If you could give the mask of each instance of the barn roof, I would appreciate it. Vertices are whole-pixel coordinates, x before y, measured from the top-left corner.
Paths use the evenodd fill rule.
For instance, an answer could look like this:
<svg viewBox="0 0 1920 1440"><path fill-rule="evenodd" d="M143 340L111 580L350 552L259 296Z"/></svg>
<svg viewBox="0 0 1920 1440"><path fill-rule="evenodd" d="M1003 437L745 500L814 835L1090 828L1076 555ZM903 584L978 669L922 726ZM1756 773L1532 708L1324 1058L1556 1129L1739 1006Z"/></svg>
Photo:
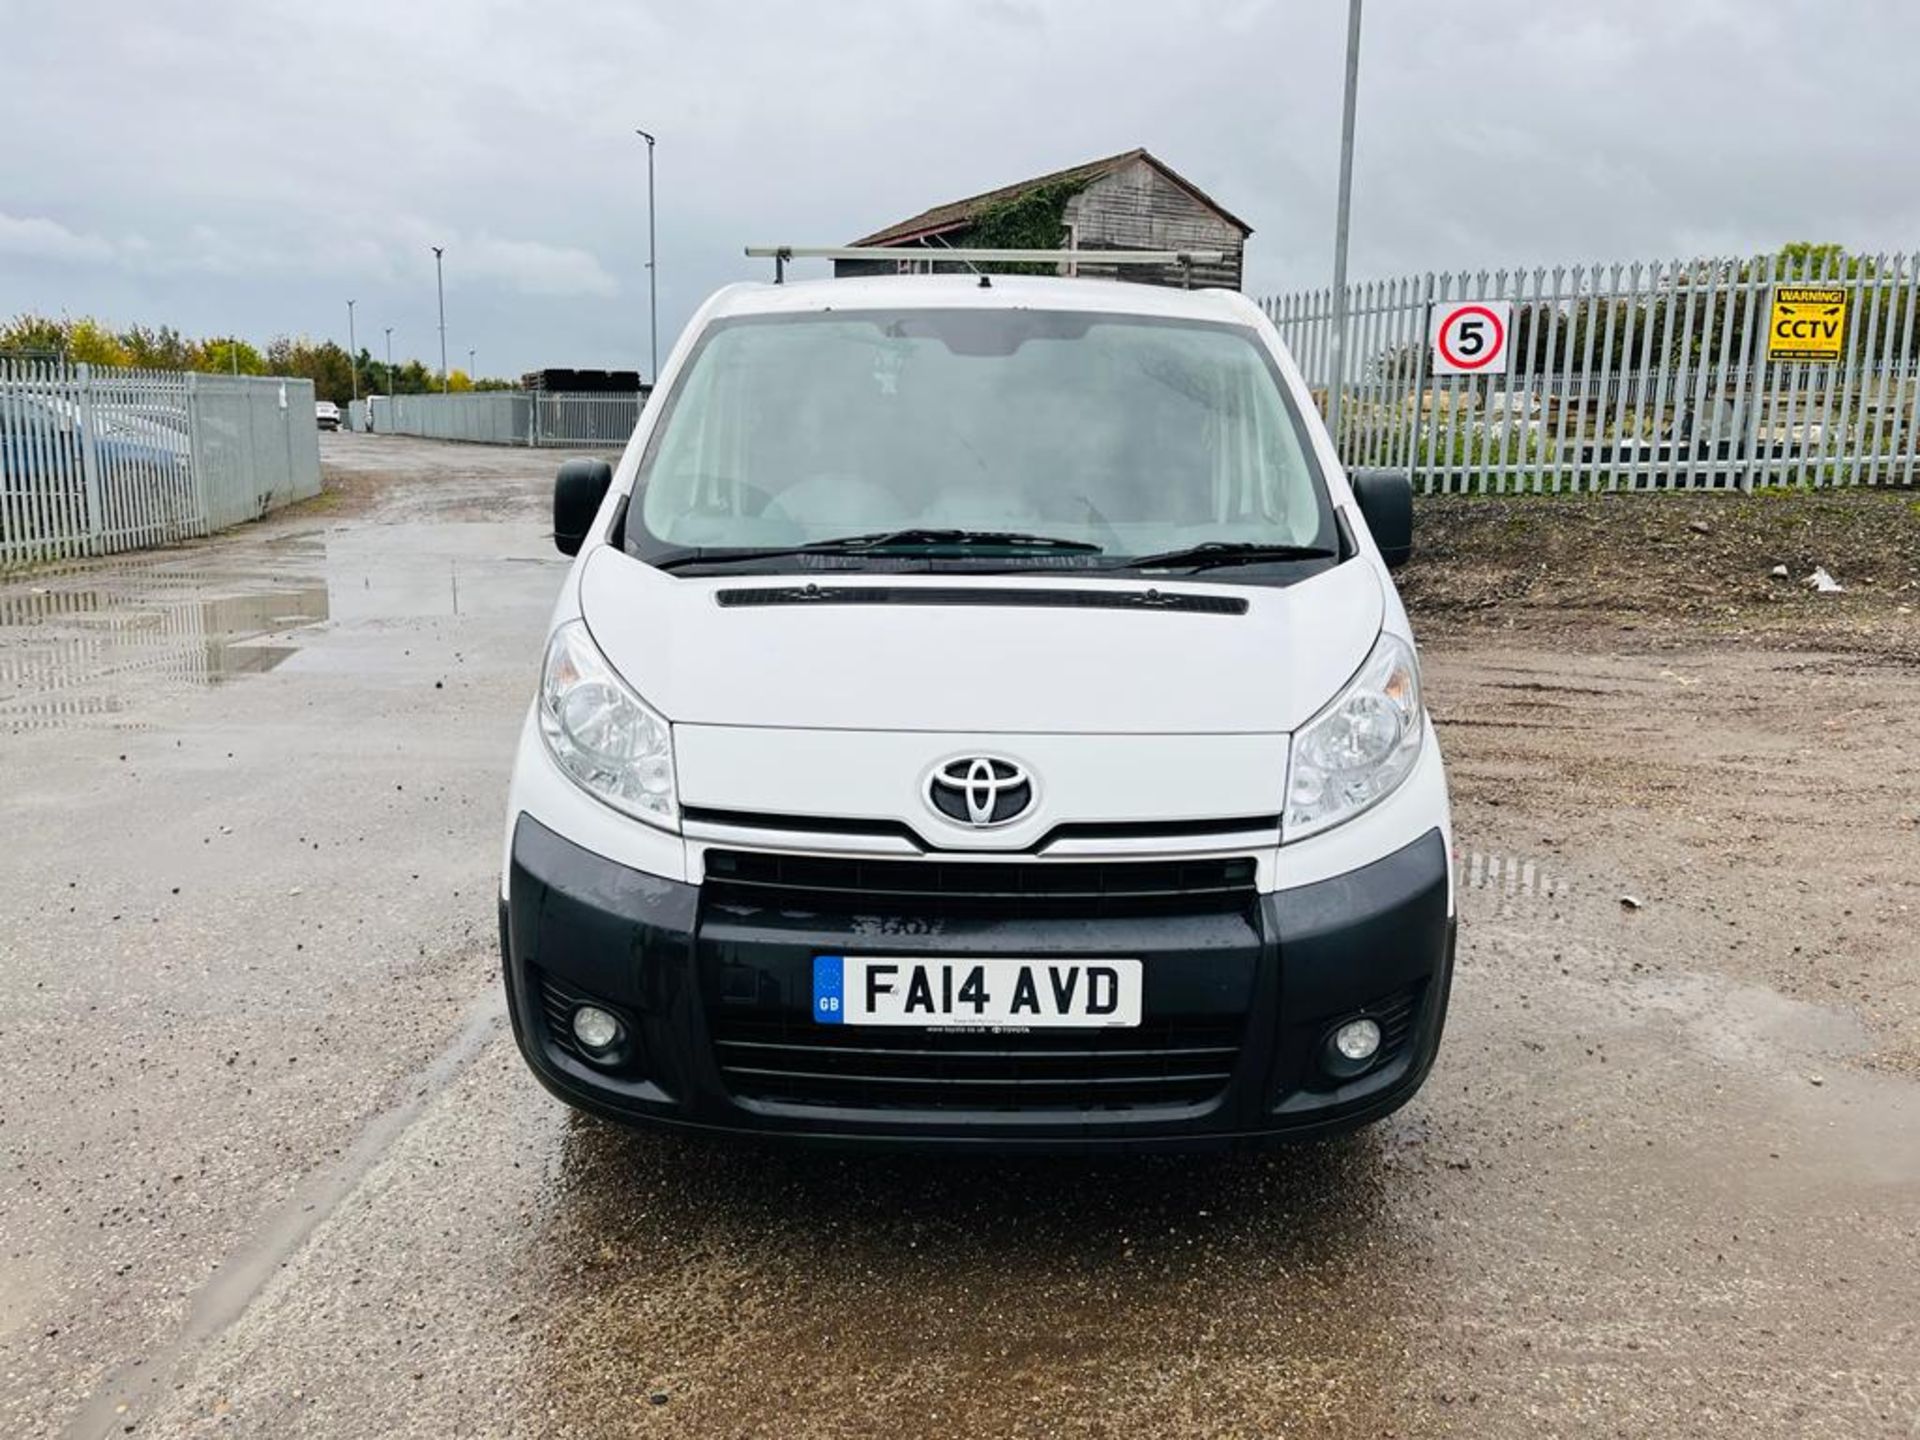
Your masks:
<svg viewBox="0 0 1920 1440"><path fill-rule="evenodd" d="M1253 228L1226 210L1194 184L1177 173L1141 146L1115 155L1073 166L936 206L852 242L857 245L897 245L963 228L984 210L1034 189L1061 183L1087 184L1137 161L1143 161L1242 232L1243 236L1250 235Z"/></svg>

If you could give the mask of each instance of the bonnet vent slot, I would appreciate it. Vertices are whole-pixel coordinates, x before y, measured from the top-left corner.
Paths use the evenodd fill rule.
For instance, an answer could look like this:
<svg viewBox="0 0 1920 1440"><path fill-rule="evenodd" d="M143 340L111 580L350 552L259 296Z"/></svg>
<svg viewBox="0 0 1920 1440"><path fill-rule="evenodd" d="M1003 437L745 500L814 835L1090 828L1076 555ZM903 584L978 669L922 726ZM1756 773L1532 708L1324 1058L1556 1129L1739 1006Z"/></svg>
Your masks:
<svg viewBox="0 0 1920 1440"><path fill-rule="evenodd" d="M789 586L724 589L717 593L718 604L725 608L797 605L886 605L1039 608L1151 611L1220 615L1244 615L1249 610L1247 599L1233 596L1152 589L1138 590L1117 588L1073 589L1055 587L843 586L810 584Z"/></svg>

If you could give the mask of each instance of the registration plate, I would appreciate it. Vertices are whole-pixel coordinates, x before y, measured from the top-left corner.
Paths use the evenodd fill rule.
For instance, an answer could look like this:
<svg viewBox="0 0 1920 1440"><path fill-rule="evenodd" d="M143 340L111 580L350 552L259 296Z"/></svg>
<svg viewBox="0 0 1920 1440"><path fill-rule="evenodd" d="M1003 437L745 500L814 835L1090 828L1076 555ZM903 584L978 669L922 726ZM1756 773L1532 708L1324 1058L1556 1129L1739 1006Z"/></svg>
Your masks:
<svg viewBox="0 0 1920 1440"><path fill-rule="evenodd" d="M820 955L813 962L813 1017L817 1023L901 1027L1079 1028L1136 1027L1141 1023L1142 962L1136 959L1056 960L1002 958L971 959Z"/></svg>

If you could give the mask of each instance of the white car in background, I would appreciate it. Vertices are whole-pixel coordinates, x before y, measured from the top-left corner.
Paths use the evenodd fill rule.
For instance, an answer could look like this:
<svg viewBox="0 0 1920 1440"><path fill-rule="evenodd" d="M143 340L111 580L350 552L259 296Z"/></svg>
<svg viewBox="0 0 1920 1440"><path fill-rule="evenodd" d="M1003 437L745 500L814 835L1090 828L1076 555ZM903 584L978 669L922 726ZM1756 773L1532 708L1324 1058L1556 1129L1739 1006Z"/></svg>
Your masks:
<svg viewBox="0 0 1920 1440"><path fill-rule="evenodd" d="M315 402L315 415L317 426L320 430L337 431L341 428L342 418L340 409L335 402L322 400Z"/></svg>

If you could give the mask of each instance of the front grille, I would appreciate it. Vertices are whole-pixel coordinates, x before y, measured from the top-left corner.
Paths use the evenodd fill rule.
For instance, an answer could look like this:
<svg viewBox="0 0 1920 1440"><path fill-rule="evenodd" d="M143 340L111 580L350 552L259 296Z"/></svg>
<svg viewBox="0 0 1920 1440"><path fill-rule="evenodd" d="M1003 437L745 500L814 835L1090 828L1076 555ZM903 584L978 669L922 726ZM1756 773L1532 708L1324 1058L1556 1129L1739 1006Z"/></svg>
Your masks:
<svg viewBox="0 0 1920 1440"><path fill-rule="evenodd" d="M1404 1047L1412 1031L1421 988L1415 985L1397 993L1368 1007L1364 1013L1375 1019L1382 1029L1382 1041L1380 1051L1380 1064L1392 1058Z"/></svg>
<svg viewBox="0 0 1920 1440"><path fill-rule="evenodd" d="M554 1047L579 1060L586 1058L575 1039L572 1028L572 1012L578 1005L587 1001L589 997L540 969L535 976L542 1005L542 1012L548 1036Z"/></svg>
<svg viewBox="0 0 1920 1440"><path fill-rule="evenodd" d="M808 1018L764 1013L719 1015L712 1034L716 1058L728 1090L741 1099L833 1108L1024 1112L1127 1111L1204 1103L1225 1089L1240 1049L1241 1017L1164 1020L1125 1030L994 1033L905 1030L817 1025Z"/></svg>
<svg viewBox="0 0 1920 1440"><path fill-rule="evenodd" d="M1276 844L1281 816L1272 814L1178 820L1061 822L1020 852L1038 855L1059 841L1170 838L1241 837L1252 833L1271 834ZM900 820L744 811L683 804L681 811L684 820L741 829L845 835L881 836L905 840L923 852L939 852L943 847L928 842L917 830Z"/></svg>
<svg viewBox="0 0 1920 1440"><path fill-rule="evenodd" d="M950 913L1097 915L1233 910L1255 899L1255 862L1252 858L1134 861L1006 861L897 860L786 855L716 849L706 855L706 893L715 903L831 912Z"/></svg>

